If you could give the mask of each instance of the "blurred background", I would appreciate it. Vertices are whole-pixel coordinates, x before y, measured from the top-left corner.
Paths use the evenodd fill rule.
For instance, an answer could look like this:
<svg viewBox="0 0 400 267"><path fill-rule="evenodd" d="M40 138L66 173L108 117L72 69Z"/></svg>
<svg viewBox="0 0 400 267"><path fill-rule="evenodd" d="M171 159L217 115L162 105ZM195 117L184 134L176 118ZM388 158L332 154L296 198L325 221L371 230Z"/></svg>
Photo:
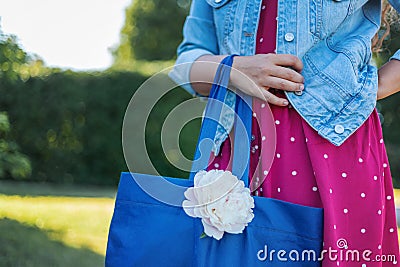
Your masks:
<svg viewBox="0 0 400 267"><path fill-rule="evenodd" d="M121 130L125 110L132 96L141 84L154 73L173 65L177 47L182 38L182 26L190 5L190 0L84 0L38 0L34 1L14 0L0 0L0 266L103 266L107 236L119 174L127 170L121 146ZM160 174L175 177L187 177L187 173L173 167L164 155L161 146L160 134L162 122L174 106L192 97L178 87L164 96L155 107L146 126L146 143L152 162ZM377 106L380 114L395 187L400 188L400 93L379 102ZM385 35L385 26L378 32L384 41L382 48L373 55L378 66L384 63L400 46L400 23L394 23L389 35ZM179 141L185 157L192 158L200 121L194 121L183 128ZM394 12L389 12L388 19L398 22L399 18Z"/></svg>

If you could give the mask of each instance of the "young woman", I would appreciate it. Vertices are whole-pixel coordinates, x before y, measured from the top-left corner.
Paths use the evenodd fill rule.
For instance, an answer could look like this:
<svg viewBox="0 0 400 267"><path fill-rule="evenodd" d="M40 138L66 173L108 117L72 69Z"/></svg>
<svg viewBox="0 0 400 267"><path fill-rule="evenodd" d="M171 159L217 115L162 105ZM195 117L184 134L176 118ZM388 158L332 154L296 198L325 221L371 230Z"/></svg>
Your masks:
<svg viewBox="0 0 400 267"><path fill-rule="evenodd" d="M323 266L396 266L400 260L392 182L378 114L375 108L376 101L400 91L400 51L396 52L389 62L378 70L371 64L371 40L379 28L381 13L381 0L316 0L312 1L276 0L193 0L191 10L183 29L184 39L179 47L176 65L170 76L192 94L207 96L216 71L217 63L228 54L236 54L231 75L231 83L235 88L253 96L253 119L250 173L255 195L275 198L298 204L324 208L324 249L355 249L361 252L371 250L370 260L363 258L357 260L324 258ZM233 124L226 113L220 120L225 129L220 130L216 138L215 157L210 168L227 169L231 151L231 143L227 135ZM275 121L276 133L276 149L273 162L268 162L268 126L265 104L270 106ZM231 91L225 98L226 105L235 106ZM400 12L400 0L391 0L391 4ZM243 78L244 73L250 80Z"/></svg>

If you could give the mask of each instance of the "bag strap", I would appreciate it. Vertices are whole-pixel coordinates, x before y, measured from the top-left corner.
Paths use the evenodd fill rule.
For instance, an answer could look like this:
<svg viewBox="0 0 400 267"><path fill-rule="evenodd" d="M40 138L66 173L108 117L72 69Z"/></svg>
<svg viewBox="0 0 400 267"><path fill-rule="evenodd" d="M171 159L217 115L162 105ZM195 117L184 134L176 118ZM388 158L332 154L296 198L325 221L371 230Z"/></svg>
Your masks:
<svg viewBox="0 0 400 267"><path fill-rule="evenodd" d="M218 67L207 103L203 120L201 127L192 168L189 179L193 180L196 173L200 170L205 170L208 165L219 120L222 108L224 104L224 98L227 91L227 87L229 83L231 67L233 62L234 55L229 55L222 60ZM234 126L235 130L234 135L234 150L232 166L232 173L243 180L248 188L248 178L250 154L251 127L252 115L252 98L238 90L236 93L235 118Z"/></svg>

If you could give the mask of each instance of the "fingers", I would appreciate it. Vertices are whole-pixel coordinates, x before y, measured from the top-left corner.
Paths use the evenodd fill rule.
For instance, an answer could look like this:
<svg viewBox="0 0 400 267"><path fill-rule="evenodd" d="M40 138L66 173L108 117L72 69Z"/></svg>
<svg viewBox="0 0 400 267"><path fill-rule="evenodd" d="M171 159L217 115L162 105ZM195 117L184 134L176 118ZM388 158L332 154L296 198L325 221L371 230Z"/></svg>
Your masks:
<svg viewBox="0 0 400 267"><path fill-rule="evenodd" d="M258 83L265 87L273 88L290 91L300 91L304 89L304 77L300 73L303 68L303 64L299 58L295 56L291 55L275 54L266 54L265 57L266 61L270 64L265 70L264 75L260 76Z"/></svg>
<svg viewBox="0 0 400 267"><path fill-rule="evenodd" d="M266 79L267 85L267 87L272 88L279 89L287 91L300 91L304 89L304 85L301 83L296 83L282 78L270 76Z"/></svg>
<svg viewBox="0 0 400 267"><path fill-rule="evenodd" d="M271 59L276 65L284 67L289 67L294 69L295 71L300 72L301 72L303 68L303 64L301 60L297 57L293 55L287 54L277 54L272 57L271 58Z"/></svg>
<svg viewBox="0 0 400 267"><path fill-rule="evenodd" d="M287 99L283 98L281 98L275 95L263 88L264 89L260 89L262 93L262 97L258 97L262 100L271 104L279 106L287 106L289 103Z"/></svg>
<svg viewBox="0 0 400 267"><path fill-rule="evenodd" d="M287 91L300 91L304 89L304 78L300 73L303 68L303 64L299 58L293 55L273 54L258 54L251 56L237 56L235 68L237 68L238 72L233 71L231 74L231 81L239 90L256 97L262 100L278 106L285 106L289 104L287 100L276 96L268 91L269 88L274 88Z"/></svg>
<svg viewBox="0 0 400 267"><path fill-rule="evenodd" d="M286 67L276 66L270 70L270 75L297 83L304 83L304 77L299 73L294 70Z"/></svg>

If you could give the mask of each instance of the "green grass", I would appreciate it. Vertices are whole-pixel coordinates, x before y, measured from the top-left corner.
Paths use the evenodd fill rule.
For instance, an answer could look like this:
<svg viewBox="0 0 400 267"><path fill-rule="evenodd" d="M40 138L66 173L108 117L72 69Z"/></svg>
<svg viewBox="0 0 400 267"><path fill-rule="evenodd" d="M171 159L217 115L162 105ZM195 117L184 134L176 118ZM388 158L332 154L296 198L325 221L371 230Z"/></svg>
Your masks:
<svg viewBox="0 0 400 267"><path fill-rule="evenodd" d="M56 266L64 267L79 266L104 266L103 258L104 257L88 249L81 248L79 249L73 248L50 238L47 233L36 228L18 222L14 220L2 219L0 222L0 266L6 266L10 267L17 266L41 266L45 267Z"/></svg>
<svg viewBox="0 0 400 267"><path fill-rule="evenodd" d="M104 258L109 224L111 219L114 201L115 190L92 187L86 188L75 186L56 186L39 184L0 182L0 266L58 266L62 267L77 266L104 266Z"/></svg>

